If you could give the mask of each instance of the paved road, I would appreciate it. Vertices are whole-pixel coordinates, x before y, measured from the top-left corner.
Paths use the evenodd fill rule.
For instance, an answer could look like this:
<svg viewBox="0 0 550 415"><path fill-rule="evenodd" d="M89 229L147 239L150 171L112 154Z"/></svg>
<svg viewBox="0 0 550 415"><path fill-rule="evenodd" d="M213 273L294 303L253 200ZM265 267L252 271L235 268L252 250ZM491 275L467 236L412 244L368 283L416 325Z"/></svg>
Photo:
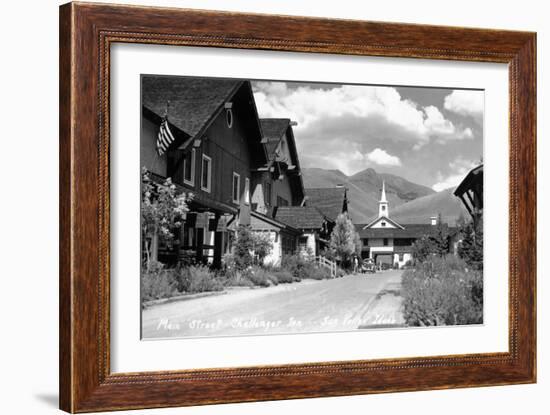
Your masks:
<svg viewBox="0 0 550 415"><path fill-rule="evenodd" d="M223 336L269 334L355 330L360 326L373 327L373 323L387 324L387 319L380 319L379 307L382 303L383 313L398 313L399 301L390 301L390 306L385 306L381 301L381 295L388 291L394 292L400 283L402 271L397 270L361 275L351 275L337 279L317 281L305 280L300 283L284 284L273 287L258 289L241 289L230 291L225 294L163 304L154 306L143 311L142 320L144 338Z"/></svg>

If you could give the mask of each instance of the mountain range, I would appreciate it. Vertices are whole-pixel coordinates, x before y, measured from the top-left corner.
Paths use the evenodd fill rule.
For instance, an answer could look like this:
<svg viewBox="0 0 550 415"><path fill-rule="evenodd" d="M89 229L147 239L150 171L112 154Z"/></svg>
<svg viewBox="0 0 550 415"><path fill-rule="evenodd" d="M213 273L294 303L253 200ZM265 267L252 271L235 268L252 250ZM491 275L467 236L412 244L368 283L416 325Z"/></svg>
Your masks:
<svg viewBox="0 0 550 415"><path fill-rule="evenodd" d="M385 182L386 193L389 204L390 217L403 224L420 223L429 223L430 217L441 214L444 221L453 226L460 214L466 216L466 211L460 201L452 193L453 188L437 192L428 187L411 182L399 176L386 173L379 173L370 167L349 177L339 170L330 170L319 168L302 168L302 175L305 188L324 188L342 185L348 189L349 213L354 223L368 223L378 215L378 202L380 198L382 183Z"/></svg>

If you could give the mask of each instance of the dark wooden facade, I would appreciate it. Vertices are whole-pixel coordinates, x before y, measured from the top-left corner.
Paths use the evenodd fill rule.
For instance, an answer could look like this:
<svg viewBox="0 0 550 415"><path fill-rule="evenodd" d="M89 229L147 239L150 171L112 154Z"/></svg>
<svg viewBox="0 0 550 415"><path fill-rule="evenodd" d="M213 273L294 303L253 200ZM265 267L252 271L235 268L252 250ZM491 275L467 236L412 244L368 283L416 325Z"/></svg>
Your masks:
<svg viewBox="0 0 550 415"><path fill-rule="evenodd" d="M472 169L454 191L454 195L460 199L476 224L482 219L483 213L483 164Z"/></svg>
<svg viewBox="0 0 550 415"><path fill-rule="evenodd" d="M182 192L192 193L192 200L189 204L190 211L173 249L162 248L165 262L176 262L183 256L191 256L198 262L211 264L216 267L221 266L221 256L229 249L231 236L227 227L250 223L251 189L251 172L266 164L267 160L262 142L261 130L249 81L233 81L233 85L224 80L219 83L211 79L207 85L189 78L181 78L181 94L185 95L185 88L193 90L193 98L185 97L185 102L178 102L179 96L169 96L174 110L168 111L167 117L171 131L176 139L165 154L159 156L156 151L156 140L162 117L158 112L159 103L152 98L144 100L141 136L141 156L142 166L162 177L170 177ZM185 120L177 122L182 115L171 111L184 111L188 109L200 122L198 126L191 124L187 132ZM163 90L162 78L156 77L151 86ZM220 85L220 96L209 99L210 94ZM174 78L165 78L173 87ZM200 106L207 108L200 112ZM198 129L197 134L191 134Z"/></svg>

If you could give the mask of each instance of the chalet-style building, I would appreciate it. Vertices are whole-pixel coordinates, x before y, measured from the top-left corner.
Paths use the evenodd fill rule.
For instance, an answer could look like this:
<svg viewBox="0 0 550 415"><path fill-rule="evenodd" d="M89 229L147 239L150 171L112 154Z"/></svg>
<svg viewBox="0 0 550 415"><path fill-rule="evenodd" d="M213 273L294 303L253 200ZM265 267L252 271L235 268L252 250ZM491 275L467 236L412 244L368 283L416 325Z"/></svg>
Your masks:
<svg viewBox="0 0 550 415"><path fill-rule="evenodd" d="M454 191L454 195L460 199L476 224L482 219L483 215L483 164L471 169Z"/></svg>
<svg viewBox="0 0 550 415"><path fill-rule="evenodd" d="M141 164L160 180L169 176L182 191L190 192L194 195L176 247L159 253L173 258L183 253L194 256L197 262L207 262L216 267L220 267L222 255L230 250L231 232L238 224L251 224L251 187L252 173L265 166L268 162L261 129L250 82L237 80L155 76L142 76ZM160 127L165 118L174 140L163 154L159 155L157 141ZM170 262L170 258L164 258L164 262Z"/></svg>
<svg viewBox="0 0 550 415"><path fill-rule="evenodd" d="M224 253L230 253L237 226L249 224L253 232L267 233L273 244L272 252L265 258L266 263L279 264L284 256L300 252L307 252L317 256L327 245L337 214L348 211L346 188L312 189L304 190L299 161L292 127L296 124L289 119L259 119L250 81L207 78L153 76L145 75L142 79L142 115L140 149L141 165L149 171L153 179L160 182L169 176L179 191L193 194L186 217L172 246L159 245L158 256L163 263L173 264L184 259L219 267ZM167 140L159 146L160 136L170 136Z"/></svg>
<svg viewBox="0 0 550 415"><path fill-rule="evenodd" d="M298 253L315 256L318 256L323 248L327 248L331 233L334 226L334 221L323 215L318 208L311 206L283 206L275 209L275 218L279 221L299 230L300 232L296 249Z"/></svg>
<svg viewBox="0 0 550 415"><path fill-rule="evenodd" d="M263 136L262 140L268 159L266 165L255 170L252 174L253 187L252 202L258 212L272 216L273 207L282 206L298 206L302 204L304 199L304 187L302 179L299 161L292 126L297 124L289 119L260 119Z"/></svg>
<svg viewBox="0 0 550 415"><path fill-rule="evenodd" d="M347 188L339 186L335 188L311 188L305 189L306 196L301 206L286 207L284 206L277 208L274 213L274 217L278 220L300 230L301 234L298 240L298 252L318 256L328 245L330 239L330 235L334 226L338 215L348 211Z"/></svg>
<svg viewBox="0 0 550 415"><path fill-rule="evenodd" d="M391 218L389 212L389 204L386 197L385 184L383 183L382 188L378 216L369 223L356 225L356 229L359 234L361 241L361 254L362 258L370 258L374 260L376 264L386 263L392 266L396 264L400 267L404 266L408 261L412 261L412 245L419 237L431 235L436 228L437 222L437 216L430 217L430 223L424 224L400 224Z"/></svg>
<svg viewBox="0 0 550 415"><path fill-rule="evenodd" d="M266 164L252 171L252 196L251 229L255 232L267 233L273 244L272 252L264 259L266 263L279 264L285 255L292 255L296 250L300 231L290 223L283 222L274 216L279 207L300 206L304 199L304 189L292 126L296 124L289 119L273 119L261 119L262 141L267 157Z"/></svg>

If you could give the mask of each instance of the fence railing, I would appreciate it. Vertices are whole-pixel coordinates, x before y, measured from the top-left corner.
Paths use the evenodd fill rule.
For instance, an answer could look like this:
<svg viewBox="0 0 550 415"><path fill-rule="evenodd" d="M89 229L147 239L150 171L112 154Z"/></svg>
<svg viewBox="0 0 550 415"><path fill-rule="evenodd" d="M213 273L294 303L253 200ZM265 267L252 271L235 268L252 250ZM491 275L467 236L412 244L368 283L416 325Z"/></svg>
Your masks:
<svg viewBox="0 0 550 415"><path fill-rule="evenodd" d="M335 278L337 273L337 266L336 262L330 260L325 257L321 256L317 256L315 259L317 264L322 267L329 269L332 278Z"/></svg>

